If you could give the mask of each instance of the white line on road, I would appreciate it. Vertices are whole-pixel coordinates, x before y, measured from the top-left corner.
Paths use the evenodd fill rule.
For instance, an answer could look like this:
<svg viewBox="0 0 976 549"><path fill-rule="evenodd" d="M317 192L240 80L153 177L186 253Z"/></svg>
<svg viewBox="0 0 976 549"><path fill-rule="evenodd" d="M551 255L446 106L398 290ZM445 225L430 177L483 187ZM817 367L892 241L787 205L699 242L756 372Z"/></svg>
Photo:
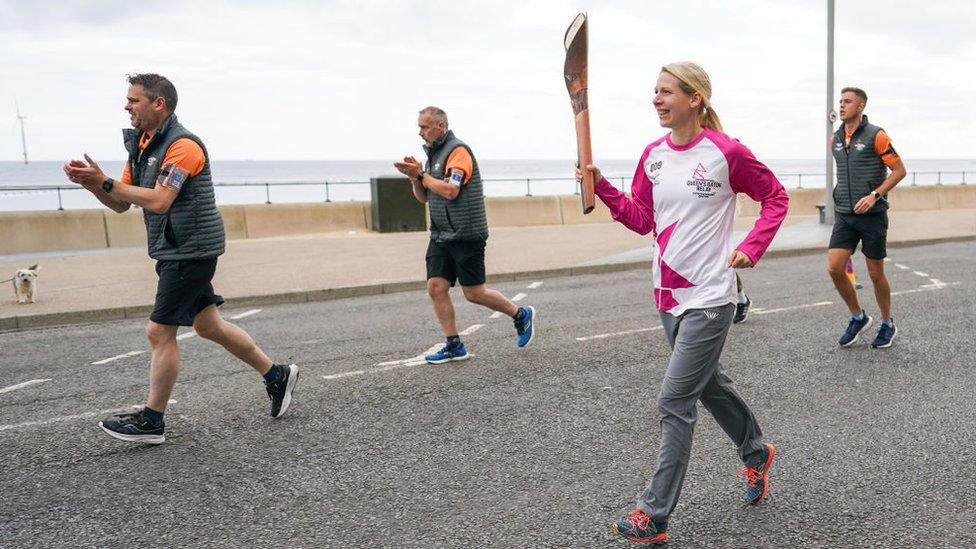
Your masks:
<svg viewBox="0 0 976 549"><path fill-rule="evenodd" d="M778 308L770 309L754 309L752 312L755 314L766 314L782 312L786 311L821 306L830 305L834 302L828 301L823 301L825 302L820 302L789 307Z"/></svg>
<svg viewBox="0 0 976 549"><path fill-rule="evenodd" d="M261 312L263 309L253 309L248 311L247 311L234 316L230 317L231 320L236 320L248 317Z"/></svg>
<svg viewBox="0 0 976 549"><path fill-rule="evenodd" d="M578 341L584 341L607 338L611 337L652 331L662 329L664 326L656 326L654 327L628 330L617 332L600 334L574 338Z"/></svg>
<svg viewBox="0 0 976 549"><path fill-rule="evenodd" d="M91 365L100 365L104 364L125 358L142 354L147 351L141 350L133 351L98 361L92 362Z"/></svg>
<svg viewBox="0 0 976 549"><path fill-rule="evenodd" d="M353 370L355 371L344 372L339 374L327 375L322 375L323 379L329 380L360 375L363 375L367 372L364 370Z"/></svg>
<svg viewBox="0 0 976 549"><path fill-rule="evenodd" d="M896 267L903 270L907 270L911 269L907 266L902 264L895 264Z"/></svg>
<svg viewBox="0 0 976 549"><path fill-rule="evenodd" d="M913 275L914 274L921 277L928 278L929 276L928 274L923 272L917 271L913 271Z"/></svg>
<svg viewBox="0 0 976 549"><path fill-rule="evenodd" d="M25 422L16 424L0 425L0 432L10 430L27 427L31 427L45 425L60 422L91 417L96 416L114 414L129 411L136 408L142 408L142 405L132 405L126 407L101 411L88 412L79 414L57 417L49 419Z"/></svg>
<svg viewBox="0 0 976 549"><path fill-rule="evenodd" d="M939 284L924 285L918 288L896 292L891 293L892 296L908 294L928 291L939 290L943 289L949 286L959 285L959 282L944 283L940 282Z"/></svg>
<svg viewBox="0 0 976 549"><path fill-rule="evenodd" d="M469 327L462 331L457 335L464 336L469 335L475 332L484 326L484 324L476 324Z"/></svg>
<svg viewBox="0 0 976 549"><path fill-rule="evenodd" d="M543 285L543 281L536 281L527 286L528 289L535 289Z"/></svg>
<svg viewBox="0 0 976 549"><path fill-rule="evenodd" d="M512 299L511 297L511 301L516 302L520 301L526 297L527 297L527 293L517 293Z"/></svg>
<svg viewBox="0 0 976 549"><path fill-rule="evenodd" d="M503 313L497 311L493 313L492 313L489 318L495 319L493 318L499 318L504 315L503 314Z"/></svg>
<svg viewBox="0 0 976 549"><path fill-rule="evenodd" d="M196 336L196 332L194 331L191 331L184 333L176 337L177 340L183 340Z"/></svg>
<svg viewBox="0 0 976 549"><path fill-rule="evenodd" d="M16 390L33 385L51 381L51 379L34 379L0 389L0 394Z"/></svg>
<svg viewBox="0 0 976 549"><path fill-rule="evenodd" d="M357 370L329 375L323 375L322 378L328 380L340 379L342 378L360 376L368 374L384 372L400 368L418 366L428 364L422 357L420 359L391 364L381 368L366 370Z"/></svg>
<svg viewBox="0 0 976 549"><path fill-rule="evenodd" d="M375 364L375 366L381 366L396 365L419 360L423 360L426 355L436 352L442 347L443 343L437 343L430 347L425 352L411 358L389 361L383 362Z"/></svg>

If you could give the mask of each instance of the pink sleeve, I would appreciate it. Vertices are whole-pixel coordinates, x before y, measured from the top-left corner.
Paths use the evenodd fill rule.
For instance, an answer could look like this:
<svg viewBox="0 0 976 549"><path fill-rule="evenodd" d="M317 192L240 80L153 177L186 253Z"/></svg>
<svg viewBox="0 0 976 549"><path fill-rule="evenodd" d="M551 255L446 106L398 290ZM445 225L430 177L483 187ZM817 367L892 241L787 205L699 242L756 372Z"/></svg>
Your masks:
<svg viewBox="0 0 976 549"><path fill-rule="evenodd" d="M604 178L595 183L595 191L597 195L610 211L612 218L633 231L643 235L653 232L655 228L652 191L652 186L647 178L644 168L645 161L653 145L646 148L639 162L633 178L632 184L631 199Z"/></svg>
<svg viewBox="0 0 976 549"><path fill-rule="evenodd" d="M757 202L761 203L760 214L752 229L736 249L746 254L755 266L774 238L788 211L789 197L782 185L768 167L756 159L749 149L737 141L729 140L729 149L724 151L729 164L731 189L737 193L744 193Z"/></svg>

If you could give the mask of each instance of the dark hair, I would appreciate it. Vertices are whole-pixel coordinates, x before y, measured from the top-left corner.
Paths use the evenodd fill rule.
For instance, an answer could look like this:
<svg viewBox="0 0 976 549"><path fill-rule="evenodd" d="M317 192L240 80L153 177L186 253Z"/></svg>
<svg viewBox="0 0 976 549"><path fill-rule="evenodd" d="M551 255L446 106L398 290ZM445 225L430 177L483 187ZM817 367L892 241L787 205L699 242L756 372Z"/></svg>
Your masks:
<svg viewBox="0 0 976 549"><path fill-rule="evenodd" d="M145 94L151 101L161 97L165 100L166 107L170 113L174 112L176 108L178 99L176 88L166 77L154 73L128 74L127 78L130 85L138 85L142 87Z"/></svg>
<svg viewBox="0 0 976 549"><path fill-rule="evenodd" d="M859 88L855 87L845 87L841 90L841 94L849 92L856 94L866 105L867 99L867 95L865 91Z"/></svg>

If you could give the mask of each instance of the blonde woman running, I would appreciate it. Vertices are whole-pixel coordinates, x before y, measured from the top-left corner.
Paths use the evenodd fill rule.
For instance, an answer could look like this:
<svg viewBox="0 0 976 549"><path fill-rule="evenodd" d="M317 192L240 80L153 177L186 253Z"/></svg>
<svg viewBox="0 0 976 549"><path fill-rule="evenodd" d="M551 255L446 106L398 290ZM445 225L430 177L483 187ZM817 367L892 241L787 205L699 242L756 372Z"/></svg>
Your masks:
<svg viewBox="0 0 976 549"><path fill-rule="evenodd" d="M746 501L759 504L769 492L768 474L775 455L774 445L765 442L756 418L721 369L719 360L736 308L735 268L752 268L767 249L787 213L788 197L780 182L745 146L721 132L720 120L710 105L711 83L703 69L692 62L664 65L657 80L653 102L661 124L671 132L648 145L640 158L632 184L632 199L613 187L594 165L587 166L598 182L595 190L616 220L637 233L655 235L654 297L672 353L658 399L661 433L656 472L628 517L611 525L614 532L635 542L660 543L668 540L667 522L677 503L687 469L699 399L732 440L744 465L738 474L746 479ZM736 193L744 193L762 205L760 216L746 238L736 246L732 240Z"/></svg>

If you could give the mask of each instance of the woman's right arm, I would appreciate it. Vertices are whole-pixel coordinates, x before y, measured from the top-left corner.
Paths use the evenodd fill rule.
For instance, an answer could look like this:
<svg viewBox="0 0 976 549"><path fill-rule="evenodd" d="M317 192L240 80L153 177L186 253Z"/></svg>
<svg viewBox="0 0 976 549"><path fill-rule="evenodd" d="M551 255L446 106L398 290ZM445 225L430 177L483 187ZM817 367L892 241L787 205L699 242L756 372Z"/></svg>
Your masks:
<svg viewBox="0 0 976 549"><path fill-rule="evenodd" d="M637 166L632 182L631 198L616 188L606 179L602 177L595 184L595 192L610 211L612 218L633 231L643 235L649 234L655 230L652 190L652 186L645 173L644 164L649 153L650 147L644 152Z"/></svg>

